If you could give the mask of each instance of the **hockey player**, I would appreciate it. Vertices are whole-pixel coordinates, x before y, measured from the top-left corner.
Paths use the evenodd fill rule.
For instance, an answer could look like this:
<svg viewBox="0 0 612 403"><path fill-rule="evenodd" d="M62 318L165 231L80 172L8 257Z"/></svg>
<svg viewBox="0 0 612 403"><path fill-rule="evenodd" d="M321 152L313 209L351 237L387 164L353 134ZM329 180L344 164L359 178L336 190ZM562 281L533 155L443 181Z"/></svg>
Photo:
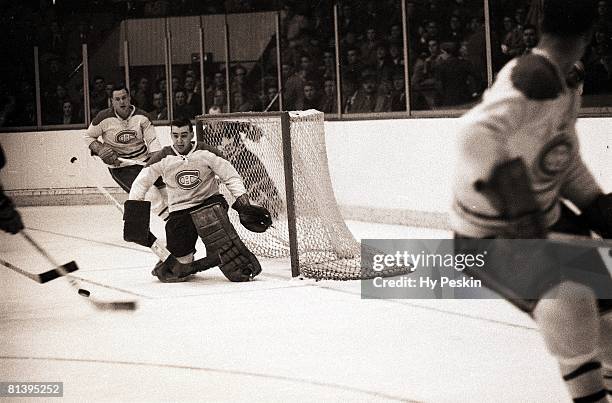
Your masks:
<svg viewBox="0 0 612 403"><path fill-rule="evenodd" d="M461 118L458 141L459 152L454 181L454 198L451 221L459 246L464 239L507 238L544 238L549 229L584 233L593 230L605 238L612 238L612 196L604 194L581 159L575 125L580 103L580 85L576 80L580 75L574 67L588 45L595 15L595 1L543 0L541 23L541 40L530 54L511 60L499 73L494 84L484 95L482 102ZM550 284L540 284L538 298L512 301L534 318L550 352L557 359L570 396L577 402L608 402L612 388L612 300L598 300L592 288L577 281L561 280ZM561 202L561 197L570 201L583 212L580 216L573 215ZM500 287L483 281L489 287L503 294L504 284Z"/></svg>
<svg viewBox="0 0 612 403"><path fill-rule="evenodd" d="M143 200L146 192L160 175L167 185L170 214L166 226L167 248L181 265L178 269L166 263L159 262L152 273L164 282L186 281L188 275L217 265L230 281L247 281L260 273L261 268L256 258L241 241L227 216L228 203L220 193L215 175L225 184L236 200L232 207L240 213L249 210L251 206L242 180L235 168L214 149L204 143L191 143L194 135L191 123L187 120L176 120L171 123L172 146L165 147L151 158L135 180L125 205L124 240L138 242L146 242L149 226L148 221L150 204ZM195 246L199 235L207 249L207 258L194 262Z"/></svg>
<svg viewBox="0 0 612 403"><path fill-rule="evenodd" d="M122 189L129 193L133 182L143 167L125 160L132 160L136 162L148 161L151 154L161 149L154 127L150 121L146 112L137 108L131 104L129 90L124 86L115 86L112 91L112 107L99 112L92 121L84 136L85 142L93 154L101 158L107 166L112 177ZM158 179L156 186L150 194L153 211L163 219L167 218L168 213L167 208L165 186L162 181ZM118 157L124 159L124 161L119 161Z"/></svg>
<svg viewBox="0 0 612 403"><path fill-rule="evenodd" d="M10 198L4 194L1 184L0 185L0 229L11 234L16 234L24 228L20 215L15 208ZM6 160L3 149L0 144L0 170L4 167Z"/></svg>

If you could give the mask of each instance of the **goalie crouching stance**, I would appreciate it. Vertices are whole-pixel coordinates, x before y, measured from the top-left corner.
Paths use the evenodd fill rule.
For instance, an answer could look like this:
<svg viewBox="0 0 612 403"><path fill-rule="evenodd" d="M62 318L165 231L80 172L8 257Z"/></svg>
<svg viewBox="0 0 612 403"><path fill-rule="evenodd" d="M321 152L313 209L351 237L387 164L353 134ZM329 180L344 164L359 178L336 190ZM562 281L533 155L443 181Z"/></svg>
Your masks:
<svg viewBox="0 0 612 403"><path fill-rule="evenodd" d="M233 166L214 149L202 143L191 143L194 135L191 123L186 120L174 120L171 125L172 146L165 147L152 157L133 183L125 208L124 240L146 245L149 229L149 215L150 203L144 200L144 196L160 175L166 184L168 192L169 217L166 226L167 248L173 255L165 261L158 263L152 273L163 282L176 282L185 281L189 275L217 266L230 281L241 282L250 280L261 272L261 267L257 259L242 242L229 220L227 213L229 206L224 197L220 194L215 175L225 184L236 200L232 207L239 212L243 224L247 229L263 232L272 223L266 209L250 204L242 179ZM195 247L199 235L208 251L205 258L194 261ZM254 215L259 218L253 221Z"/></svg>

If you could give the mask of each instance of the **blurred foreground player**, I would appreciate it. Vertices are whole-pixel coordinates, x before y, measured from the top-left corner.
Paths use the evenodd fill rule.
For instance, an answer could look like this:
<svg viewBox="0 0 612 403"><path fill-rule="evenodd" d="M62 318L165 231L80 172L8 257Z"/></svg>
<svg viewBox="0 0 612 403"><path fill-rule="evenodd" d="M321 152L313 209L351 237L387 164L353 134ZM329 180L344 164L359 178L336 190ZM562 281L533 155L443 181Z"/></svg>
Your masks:
<svg viewBox="0 0 612 403"><path fill-rule="evenodd" d="M129 193L133 182L142 169L142 166L123 161L119 161L118 158L140 162L147 161L153 153L161 149L154 127L145 111L139 109L131 104L129 90L124 86L117 86L113 88L111 101L113 106L99 112L92 121L84 136L85 141L92 153L100 157L107 166L112 177L122 189ZM149 195L152 202L152 210L163 219L168 217L165 184L159 179Z"/></svg>
<svg viewBox="0 0 612 403"><path fill-rule="evenodd" d="M16 234L24 228L20 215L15 208L10 198L5 195L0 183L0 229L11 234ZM5 166L6 160L4 152L0 144L0 170Z"/></svg>
<svg viewBox="0 0 612 403"><path fill-rule="evenodd" d="M484 95L482 102L462 117L459 135L459 153L454 182L454 200L451 218L457 245L468 239L505 238L544 239L549 230L587 234L593 231L605 238L612 238L612 195L605 195L581 159L575 125L580 103L580 72L576 65L590 40L596 8L594 1L544 0L541 19L541 40L532 53L512 60L500 71L494 84ZM541 287L535 299L516 300L504 293L504 286L483 283L506 297L534 318L550 353L556 357L569 393L575 402L609 402L612 387L612 300L598 299L592 287L573 280L561 280ZM581 215L574 214L560 202L562 198L570 201L581 211ZM506 258L513 259L514 251Z"/></svg>
<svg viewBox="0 0 612 403"><path fill-rule="evenodd" d="M167 185L170 215L166 224L167 248L181 265L175 265L172 259L157 264L153 272L162 282L185 281L188 275L218 265L225 276L231 281L248 281L262 271L257 259L242 242L229 220L227 213L229 206L224 197L220 194L216 176L221 180L236 199L232 207L242 215L265 210L257 206L251 206L242 180L235 168L214 149L204 143L191 143L194 135L191 123L187 120L176 120L171 123L172 146L165 147L151 158L133 183L128 199L125 203L125 213L124 240L138 243L146 242L149 226L148 222L150 203L143 200L146 192L160 175ZM199 235L208 251L206 258L194 262L195 246ZM264 223L263 230L270 224Z"/></svg>

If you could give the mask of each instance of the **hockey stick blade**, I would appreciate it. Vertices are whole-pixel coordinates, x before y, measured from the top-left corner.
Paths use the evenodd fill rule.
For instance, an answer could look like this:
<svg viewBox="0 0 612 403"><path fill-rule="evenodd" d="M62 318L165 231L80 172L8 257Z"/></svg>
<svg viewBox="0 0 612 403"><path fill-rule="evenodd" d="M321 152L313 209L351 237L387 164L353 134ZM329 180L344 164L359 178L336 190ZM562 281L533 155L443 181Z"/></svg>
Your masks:
<svg viewBox="0 0 612 403"><path fill-rule="evenodd" d="M31 273L24 270L4 260L0 259L0 264L12 270L17 273L29 278L41 284L48 282L60 277L64 276L61 270L57 268L38 274ZM77 265L74 261L72 261L62 266L63 270L66 274L71 273L79 269Z"/></svg>
<svg viewBox="0 0 612 403"><path fill-rule="evenodd" d="M26 241L38 251L47 261L56 266L56 270L68 280L70 286L77 289L80 295L82 295L81 288L78 280L70 275L64 268L64 265L58 265L52 257L32 238L29 235L24 229L20 233ZM132 301L123 302L125 301L107 302L99 301L93 298L87 298L97 309L104 310L128 310L132 311L136 309L136 304Z"/></svg>
<svg viewBox="0 0 612 403"><path fill-rule="evenodd" d="M108 302L94 301L92 299L92 302L97 309L102 310L107 310L120 311L118 310L132 311L136 310L137 306L135 301L112 302Z"/></svg>

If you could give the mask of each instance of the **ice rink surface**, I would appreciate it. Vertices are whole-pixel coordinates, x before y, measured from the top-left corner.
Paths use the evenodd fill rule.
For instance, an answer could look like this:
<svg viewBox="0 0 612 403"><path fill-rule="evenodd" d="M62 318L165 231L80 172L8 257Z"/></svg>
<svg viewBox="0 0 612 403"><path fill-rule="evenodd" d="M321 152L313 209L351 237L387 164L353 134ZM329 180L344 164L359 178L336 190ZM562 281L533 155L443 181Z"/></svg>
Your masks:
<svg viewBox="0 0 612 403"><path fill-rule="evenodd" d="M503 300L377 300L360 298L360 282L315 281L291 279L288 260L262 260L263 273L250 283L229 283L217 268L199 274L187 283L163 284L149 273L157 259L149 250L123 241L121 214L111 206L22 207L21 211L30 234L61 264L75 259L80 268L74 275L97 298L104 300L136 300L139 308L133 312L97 311L62 278L42 285L0 266L0 381L64 382L64 401L84 402L227 401L259 402L320 401L345 402L392 401L447 402L570 402L554 359L548 355L531 319ZM36 274L53 268L21 236L0 235L0 257ZM450 234L443 231L356 222L347 223L357 238L447 238ZM163 235L163 224L154 222L153 233ZM20 398L13 401L40 401L44 398Z"/></svg>

